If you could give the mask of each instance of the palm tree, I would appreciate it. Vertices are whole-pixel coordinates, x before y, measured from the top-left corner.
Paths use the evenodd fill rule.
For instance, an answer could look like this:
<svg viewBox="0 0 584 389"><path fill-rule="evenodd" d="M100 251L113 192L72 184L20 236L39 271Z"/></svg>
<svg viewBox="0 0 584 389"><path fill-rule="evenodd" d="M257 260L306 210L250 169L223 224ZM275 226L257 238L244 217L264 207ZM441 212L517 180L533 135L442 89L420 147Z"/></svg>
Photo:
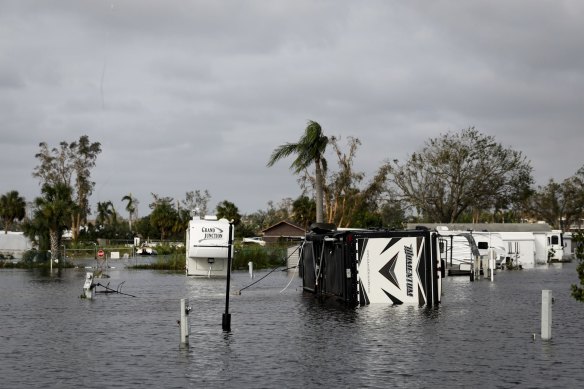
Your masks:
<svg viewBox="0 0 584 389"><path fill-rule="evenodd" d="M0 197L0 218L3 220L5 233L6 234L13 224L14 220L22 220L25 216L26 203L24 198L20 196L18 191L14 190L5 194Z"/></svg>
<svg viewBox="0 0 584 389"><path fill-rule="evenodd" d="M293 203L293 221L302 226L306 230L311 220L315 220L315 201L306 196L302 195L296 199Z"/></svg>
<svg viewBox="0 0 584 389"><path fill-rule="evenodd" d="M132 221L136 211L138 202L132 195L130 192L129 194L123 197L121 201L127 201L126 207L125 208L129 215L129 228L131 232L132 230Z"/></svg>
<svg viewBox="0 0 584 389"><path fill-rule="evenodd" d="M238 226L241 222L241 216L238 207L233 203L225 200L216 205L217 215L218 218L224 218L233 221L233 226Z"/></svg>
<svg viewBox="0 0 584 389"><path fill-rule="evenodd" d="M167 198L163 199L157 199L152 212L150 215L150 224L160 232L161 240L167 239L169 234L177 224L177 220L179 219L179 212L171 205L172 198Z"/></svg>
<svg viewBox="0 0 584 389"><path fill-rule="evenodd" d="M115 210L111 201L104 202L97 202L97 208L96 225L102 227L103 227L107 224L111 224L114 217L115 219Z"/></svg>
<svg viewBox="0 0 584 389"><path fill-rule="evenodd" d="M314 163L315 167L316 222L320 223L323 222L323 190L324 182L323 171L326 170L326 161L324 157L324 153L329 142L328 137L323 135L321 127L317 122L309 121L304 134L297 143L287 143L276 148L273 152L267 165L269 167L273 166L276 162L293 154L296 154L296 158L292 163L290 167L295 174L299 174Z"/></svg>
<svg viewBox="0 0 584 389"><path fill-rule="evenodd" d="M49 233L51 254L51 270L52 268L52 260L57 259L62 234L64 230L70 226L71 222L71 216L75 210L76 205L72 198L72 191L70 187L63 183L58 183L54 185L44 184L41 190L43 197L36 198L35 202L37 209L35 218L43 219L49 229Z"/></svg>

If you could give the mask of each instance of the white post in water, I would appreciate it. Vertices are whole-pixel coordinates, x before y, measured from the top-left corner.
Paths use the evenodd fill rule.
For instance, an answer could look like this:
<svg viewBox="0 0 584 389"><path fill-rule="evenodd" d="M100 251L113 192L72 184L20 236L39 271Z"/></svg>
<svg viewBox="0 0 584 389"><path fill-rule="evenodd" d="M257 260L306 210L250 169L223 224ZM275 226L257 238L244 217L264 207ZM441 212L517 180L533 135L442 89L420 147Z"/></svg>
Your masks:
<svg viewBox="0 0 584 389"><path fill-rule="evenodd" d="M93 273L91 272L87 272L85 281L83 289L84 293L84 297L88 299L93 299L93 298L95 294L95 288L93 282Z"/></svg>
<svg viewBox="0 0 584 389"><path fill-rule="evenodd" d="M494 280L494 273L496 266L496 262L495 258L496 256L496 252L492 247L489 252L489 260L490 274L491 282L495 281Z"/></svg>
<svg viewBox="0 0 584 389"><path fill-rule="evenodd" d="M552 336L551 334L552 318L552 290L542 290L542 305L541 328L541 336L542 340L550 340Z"/></svg>
<svg viewBox="0 0 584 389"><path fill-rule="evenodd" d="M181 339L180 344L182 346L188 346L189 342L190 329L188 321L188 315L191 309L188 303L188 299L181 299L180 304L180 310L181 314L180 319L180 335Z"/></svg>
<svg viewBox="0 0 584 389"><path fill-rule="evenodd" d="M251 262L248 262L248 263L250 278L253 278L253 262L249 261Z"/></svg>

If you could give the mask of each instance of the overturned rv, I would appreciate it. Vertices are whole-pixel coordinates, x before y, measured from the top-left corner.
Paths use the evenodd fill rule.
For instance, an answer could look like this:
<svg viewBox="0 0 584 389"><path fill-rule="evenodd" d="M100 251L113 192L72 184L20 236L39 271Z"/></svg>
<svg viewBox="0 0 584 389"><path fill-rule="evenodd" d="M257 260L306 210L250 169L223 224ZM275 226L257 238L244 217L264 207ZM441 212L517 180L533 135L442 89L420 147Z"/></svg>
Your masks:
<svg viewBox="0 0 584 389"><path fill-rule="evenodd" d="M376 303L398 304L409 303L430 306L437 305L441 300L441 282L442 276L438 250L437 236L435 232L425 229L398 231L386 230L360 230L356 229L336 230L333 225L316 224L306 236L300 261L303 289L320 297L327 297L342 303L355 306Z"/></svg>
<svg viewBox="0 0 584 389"><path fill-rule="evenodd" d="M233 253L233 248L231 244L233 238L234 230L227 219L218 219L214 216L206 216L202 219L196 215L190 220L186 235L186 274L190 276L227 277L229 263L228 259L230 255L229 251L231 248L231 257Z"/></svg>

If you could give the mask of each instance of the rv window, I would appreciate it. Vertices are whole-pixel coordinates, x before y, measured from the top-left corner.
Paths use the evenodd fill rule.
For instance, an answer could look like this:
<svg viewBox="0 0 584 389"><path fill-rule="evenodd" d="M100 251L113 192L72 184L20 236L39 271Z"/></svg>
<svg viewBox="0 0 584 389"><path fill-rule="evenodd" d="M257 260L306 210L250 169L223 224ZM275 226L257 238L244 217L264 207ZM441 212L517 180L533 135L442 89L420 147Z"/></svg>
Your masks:
<svg viewBox="0 0 584 389"><path fill-rule="evenodd" d="M487 249L489 248L488 243L489 242L477 242L478 249Z"/></svg>
<svg viewBox="0 0 584 389"><path fill-rule="evenodd" d="M559 240L557 235L555 235L551 237L551 244L553 245L557 245L559 244Z"/></svg>

